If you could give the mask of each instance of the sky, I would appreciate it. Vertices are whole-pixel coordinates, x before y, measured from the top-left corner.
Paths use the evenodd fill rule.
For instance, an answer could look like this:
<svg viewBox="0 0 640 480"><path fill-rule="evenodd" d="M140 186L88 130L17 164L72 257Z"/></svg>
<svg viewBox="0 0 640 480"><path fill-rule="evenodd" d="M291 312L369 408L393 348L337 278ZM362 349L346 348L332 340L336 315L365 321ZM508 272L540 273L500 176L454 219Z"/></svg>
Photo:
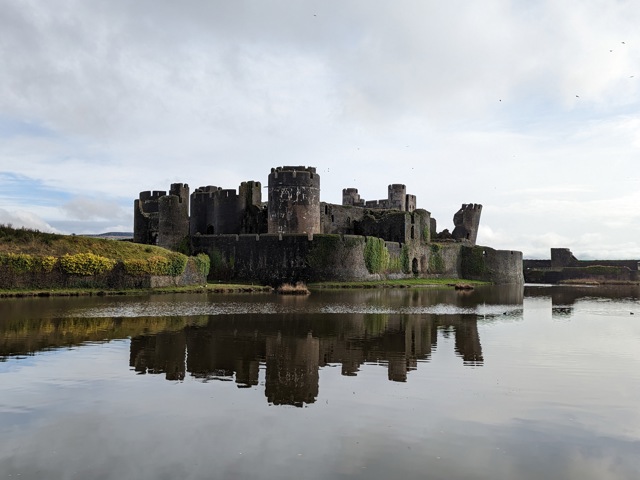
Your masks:
<svg viewBox="0 0 640 480"><path fill-rule="evenodd" d="M0 223L65 233L132 232L133 202L143 190L168 190L171 183L188 183L192 191L203 184L235 189L244 180L258 180L266 187L270 168L285 165L315 166L321 177L321 201L341 203L342 188L355 187L366 200L386 198L387 184L401 183L437 221L438 230L453 229L453 216L463 203L483 204L478 243L500 249L521 250L526 258L548 258L550 247L567 247L580 259L640 259L640 58L640 3L636 0L485 0L481 2L456 0L252 0L135 0L0 0Z"/></svg>

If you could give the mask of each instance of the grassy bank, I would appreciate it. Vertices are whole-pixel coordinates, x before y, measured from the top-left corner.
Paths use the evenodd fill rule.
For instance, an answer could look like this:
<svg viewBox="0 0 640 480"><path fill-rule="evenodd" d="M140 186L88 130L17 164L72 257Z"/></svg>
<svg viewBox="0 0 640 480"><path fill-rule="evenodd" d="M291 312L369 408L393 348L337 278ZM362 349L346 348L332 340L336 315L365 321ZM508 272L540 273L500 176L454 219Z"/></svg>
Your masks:
<svg viewBox="0 0 640 480"><path fill-rule="evenodd" d="M90 253L117 261L138 260L144 260L154 257L167 257L174 252L156 246L136 244L132 242L70 235L51 234L23 228L17 229L4 225L0 225L0 254L25 254L40 257L50 256L55 257L60 257L82 253Z"/></svg>
<svg viewBox="0 0 640 480"><path fill-rule="evenodd" d="M486 282L471 280L444 278L411 278L407 279L392 279L372 281L342 282L322 282L309 284L308 287L312 289L336 289L353 288L357 289L376 288L409 288L432 287L454 287L459 284L466 284L474 286L483 285L489 285L490 283Z"/></svg>
<svg viewBox="0 0 640 480"><path fill-rule="evenodd" d="M209 284L205 286L169 287L164 288L144 289L109 290L91 289L71 289L37 290L22 289L10 290L0 290L0 298L48 297L96 296L128 296L152 294L200 293L269 293L273 291L272 287L266 286L239 284Z"/></svg>

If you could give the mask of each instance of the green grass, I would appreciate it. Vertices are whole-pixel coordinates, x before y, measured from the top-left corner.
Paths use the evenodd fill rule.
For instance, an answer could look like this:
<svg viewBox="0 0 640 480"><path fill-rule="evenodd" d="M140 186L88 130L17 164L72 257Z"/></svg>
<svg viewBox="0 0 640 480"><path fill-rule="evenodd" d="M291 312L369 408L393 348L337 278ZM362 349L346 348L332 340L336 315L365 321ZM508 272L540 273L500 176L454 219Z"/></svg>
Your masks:
<svg viewBox="0 0 640 480"><path fill-rule="evenodd" d="M77 235L62 235L46 233L23 228L17 229L4 225L0 225L0 253L22 253L37 256L48 256L61 257L65 255L74 255L80 253L90 253L111 259L121 261L137 259L146 259L156 256L167 257L172 251L156 246L143 245L125 241L85 237Z"/></svg>
<svg viewBox="0 0 640 480"><path fill-rule="evenodd" d="M310 289L327 288L406 288L431 287L435 286L448 287L462 283L473 285L488 285L491 283L481 281L460 279L444 278L409 278L405 279L397 279L366 281L344 282L321 282L307 284Z"/></svg>
<svg viewBox="0 0 640 480"><path fill-rule="evenodd" d="M0 290L0 298L5 298L12 297L16 298L23 297L49 297L56 296L60 297L83 296L111 296L157 294L188 293L269 293L273 291L272 287L268 286L241 284L209 284L205 286L198 285L182 287L161 287L150 289L128 289L114 290L92 289L53 289L51 290L39 289L32 290L24 289Z"/></svg>

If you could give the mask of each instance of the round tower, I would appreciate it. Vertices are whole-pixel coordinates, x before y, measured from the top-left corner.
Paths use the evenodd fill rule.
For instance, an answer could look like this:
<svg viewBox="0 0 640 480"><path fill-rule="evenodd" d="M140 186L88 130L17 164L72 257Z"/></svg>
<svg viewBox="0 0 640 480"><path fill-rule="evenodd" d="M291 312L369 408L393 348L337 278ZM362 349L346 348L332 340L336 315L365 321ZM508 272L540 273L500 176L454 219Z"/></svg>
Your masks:
<svg viewBox="0 0 640 480"><path fill-rule="evenodd" d="M273 234L278 233L290 234L321 233L320 224L320 178L314 167L294 166L285 166L272 168L268 178L268 232Z"/></svg>
<svg viewBox="0 0 640 480"><path fill-rule="evenodd" d="M158 233L157 244L162 247L174 250L178 248L181 243L189 233L189 220L185 206L185 202L177 195L167 195L160 198L158 202L159 211L158 212Z"/></svg>
<svg viewBox="0 0 640 480"><path fill-rule="evenodd" d="M406 186L403 184L392 184L388 186L388 203L387 208L399 210L404 211L406 210Z"/></svg>

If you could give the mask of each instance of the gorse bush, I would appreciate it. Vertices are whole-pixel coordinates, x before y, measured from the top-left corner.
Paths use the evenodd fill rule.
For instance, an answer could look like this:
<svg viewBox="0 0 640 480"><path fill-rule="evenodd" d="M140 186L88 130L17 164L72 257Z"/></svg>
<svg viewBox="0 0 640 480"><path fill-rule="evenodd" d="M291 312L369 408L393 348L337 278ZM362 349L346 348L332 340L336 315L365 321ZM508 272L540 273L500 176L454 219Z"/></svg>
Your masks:
<svg viewBox="0 0 640 480"><path fill-rule="evenodd" d="M90 253L80 253L73 255L65 255L59 258L59 263L61 270L65 273L85 276L99 274L107 272L113 269L116 264L116 260L111 259Z"/></svg>
<svg viewBox="0 0 640 480"><path fill-rule="evenodd" d="M16 273L47 273L51 272L56 264L57 260L54 256L37 256L21 253L18 254L10 253L0 254L0 265L5 265L11 270Z"/></svg>
<svg viewBox="0 0 640 480"><path fill-rule="evenodd" d="M173 252L166 257L162 256L153 256L146 259L132 259L123 261L124 271L130 275L145 275L168 276L179 276L184 272L188 259L185 255ZM204 255L208 259L208 256Z"/></svg>

